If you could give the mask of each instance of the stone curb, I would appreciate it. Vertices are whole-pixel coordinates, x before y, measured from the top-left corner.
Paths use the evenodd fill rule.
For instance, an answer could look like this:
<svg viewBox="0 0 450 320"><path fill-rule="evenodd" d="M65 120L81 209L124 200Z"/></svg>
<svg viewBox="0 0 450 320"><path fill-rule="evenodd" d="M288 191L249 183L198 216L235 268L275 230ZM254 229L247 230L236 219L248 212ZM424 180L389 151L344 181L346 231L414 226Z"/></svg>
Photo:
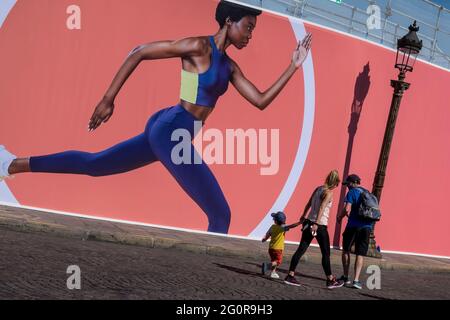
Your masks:
<svg viewBox="0 0 450 320"><path fill-rule="evenodd" d="M41 233L53 235L66 238L79 239L83 241L96 241L114 243L126 245L134 245L152 248L169 249L176 249L194 253L218 256L249 258L257 259L263 261L267 260L267 254L266 250L258 250L252 251L226 248L219 246L211 246L203 244L192 243L174 239L155 236L150 236L137 235L121 232L108 232L93 230L86 230L78 228L69 228L64 225L5 218L0 216L0 229L22 232L33 233ZM420 265L393 263L386 261L375 261L371 259L370 261L365 261L365 267L372 264L377 264L382 270L413 271L450 273L450 267L444 267ZM321 264L321 256L306 253L300 260L305 263ZM331 261L332 265L340 266L341 262L340 257L332 256ZM284 261L289 261L294 253L287 253L283 256Z"/></svg>

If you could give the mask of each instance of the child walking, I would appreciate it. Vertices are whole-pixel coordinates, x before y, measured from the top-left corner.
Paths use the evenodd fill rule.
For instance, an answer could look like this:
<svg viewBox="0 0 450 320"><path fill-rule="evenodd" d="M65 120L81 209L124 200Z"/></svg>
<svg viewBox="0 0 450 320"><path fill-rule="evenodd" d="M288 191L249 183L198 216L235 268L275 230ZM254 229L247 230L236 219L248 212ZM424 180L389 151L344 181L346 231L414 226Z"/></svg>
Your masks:
<svg viewBox="0 0 450 320"><path fill-rule="evenodd" d="M271 272L270 277L274 279L278 279L280 278L276 271L277 267L282 264L282 259L284 247L285 236L285 232L290 230L290 229L298 226L301 223L299 222L289 225L285 225L286 221L286 216L282 211L270 214L273 217L274 223L270 228L262 240L264 242L271 238L268 251L271 259L271 263L263 262L262 265L262 274L265 275L267 271L271 268Z"/></svg>

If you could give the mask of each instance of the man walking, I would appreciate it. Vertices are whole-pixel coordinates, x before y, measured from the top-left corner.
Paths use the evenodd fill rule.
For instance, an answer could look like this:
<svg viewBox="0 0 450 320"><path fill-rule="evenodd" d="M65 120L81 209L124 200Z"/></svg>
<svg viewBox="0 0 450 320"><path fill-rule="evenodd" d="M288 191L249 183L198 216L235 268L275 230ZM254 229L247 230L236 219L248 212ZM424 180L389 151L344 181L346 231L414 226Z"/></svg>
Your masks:
<svg viewBox="0 0 450 320"><path fill-rule="evenodd" d="M355 174L350 174L343 183L349 190L345 198L343 211L337 218L338 223L341 223L342 219L346 216L348 217L348 222L343 235L343 244L342 261L344 274L339 280L344 281L346 286L352 287L358 289L362 289L362 285L359 279L363 265L364 256L366 256L368 251L370 234L373 227L373 220L366 219L358 215L359 207L361 206L362 198L361 196L364 191L364 189L360 187L361 181L360 177ZM354 270L355 274L354 280L352 283L349 279L350 253L353 244L355 244L355 250L356 258Z"/></svg>

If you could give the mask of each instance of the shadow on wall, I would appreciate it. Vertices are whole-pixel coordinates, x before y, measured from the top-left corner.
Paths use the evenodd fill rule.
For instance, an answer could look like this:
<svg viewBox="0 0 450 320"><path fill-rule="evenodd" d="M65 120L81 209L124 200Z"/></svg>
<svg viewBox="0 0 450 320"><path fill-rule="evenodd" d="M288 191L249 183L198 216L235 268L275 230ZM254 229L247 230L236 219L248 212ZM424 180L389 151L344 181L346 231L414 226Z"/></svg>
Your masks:
<svg viewBox="0 0 450 320"><path fill-rule="evenodd" d="M349 136L346 154L344 169L342 175L342 181L348 176L351 162L354 139L357 131L358 125L365 99L367 96L370 86L370 67L369 62L363 67L363 71L359 73L356 79L354 90L354 96L351 108L350 122L348 126L348 132ZM333 246L339 248L340 244L341 224L336 223L333 241ZM344 205L344 201L346 193L346 186L342 185L339 199L338 214L342 211Z"/></svg>

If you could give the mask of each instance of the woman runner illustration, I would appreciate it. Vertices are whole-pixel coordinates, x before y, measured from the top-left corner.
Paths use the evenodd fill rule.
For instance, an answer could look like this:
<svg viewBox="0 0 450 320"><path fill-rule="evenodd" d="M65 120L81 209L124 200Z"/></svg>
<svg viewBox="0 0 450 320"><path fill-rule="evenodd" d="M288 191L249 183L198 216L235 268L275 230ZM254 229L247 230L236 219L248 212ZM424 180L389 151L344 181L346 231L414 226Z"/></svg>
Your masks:
<svg viewBox="0 0 450 320"><path fill-rule="evenodd" d="M312 35L308 34L298 45L287 68L269 89L263 92L259 91L244 75L240 68L225 52L231 45L241 50L248 45L261 11L221 0L216 9L216 19L220 27L216 35L194 37L173 41L159 41L139 46L131 52L117 73L105 95L95 109L88 124L89 131L94 131L103 123L107 123L113 114L115 98L126 81L142 61L173 58L181 58L182 64L181 89L180 100L178 104L159 111L152 115L146 125L144 132L139 135L100 152L92 153L77 151L67 151L50 155L19 158L7 151L4 146L0 146L0 180L16 174L28 172L39 173L77 174L98 177L123 173L160 161L183 189L208 216L208 232L228 233L231 219L231 210L215 177L204 161L197 165L193 159L190 163L175 164L171 159L172 149L179 143L171 139L173 131L179 129L189 130L192 138L195 138L194 125L195 121L205 122L214 109L218 98L226 92L230 81L242 96L258 109L263 110L276 98L305 60L311 47ZM194 160L196 152L191 143L191 156Z"/></svg>

